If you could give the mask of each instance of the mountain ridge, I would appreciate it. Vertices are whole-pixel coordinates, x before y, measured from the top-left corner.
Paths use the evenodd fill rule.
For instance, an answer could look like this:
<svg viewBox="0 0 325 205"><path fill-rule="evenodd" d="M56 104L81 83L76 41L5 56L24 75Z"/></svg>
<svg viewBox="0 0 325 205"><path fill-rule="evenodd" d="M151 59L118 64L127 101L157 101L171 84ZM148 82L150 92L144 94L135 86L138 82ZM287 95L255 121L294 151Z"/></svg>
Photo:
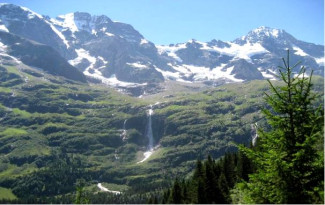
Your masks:
<svg viewBox="0 0 325 205"><path fill-rule="evenodd" d="M105 84L118 88L139 87L148 87L148 84L155 84L170 80L190 83L201 82L208 84L219 84L223 82L242 82L254 79L276 79L277 68L273 65L278 65L282 56L284 56L287 49L292 50L292 60L302 59L302 64L306 66L309 73L313 68L316 75L324 75L324 46L305 42L296 39L284 30L262 26L252 30L246 35L231 41L212 40L208 42L203 42L192 39L184 43L165 45L156 45L146 39L131 25L113 21L105 15L94 15L84 12L77 12L61 15L55 18L40 15L26 8L10 4L1 4L0 9L1 14L0 23L0 29L50 46L60 53L69 63L89 78L94 78Z"/></svg>

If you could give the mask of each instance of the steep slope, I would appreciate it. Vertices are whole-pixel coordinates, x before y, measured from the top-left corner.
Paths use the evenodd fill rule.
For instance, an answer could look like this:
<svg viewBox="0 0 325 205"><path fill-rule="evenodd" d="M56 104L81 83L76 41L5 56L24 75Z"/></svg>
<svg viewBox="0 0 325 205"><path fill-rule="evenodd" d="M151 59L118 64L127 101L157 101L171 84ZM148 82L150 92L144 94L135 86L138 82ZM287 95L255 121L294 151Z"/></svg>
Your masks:
<svg viewBox="0 0 325 205"><path fill-rule="evenodd" d="M0 4L0 14L1 12L0 22L3 26L9 32L20 36L52 47L56 50L63 56L66 58L70 58L77 55L72 50L59 32L52 25L47 22L46 17L36 13L32 11L27 8L18 6L11 4Z"/></svg>
<svg viewBox="0 0 325 205"><path fill-rule="evenodd" d="M86 79L84 75L74 67L69 64L64 58L59 55L59 53L49 46L41 44L28 40L7 32L0 31L0 42L2 46L2 50L0 51L2 56L13 57L18 61L18 60L27 65L36 67L41 68L45 71L51 74L56 75L63 76L69 79L78 81L82 82L86 82Z"/></svg>
<svg viewBox="0 0 325 205"><path fill-rule="evenodd" d="M123 82L129 82L128 86L134 86L142 83L159 82L164 80L162 75L154 67L168 68L166 61L158 55L156 48L152 43L144 39L144 37L130 25L111 21L107 16L91 16L90 14L78 12L60 16L55 19L40 15L26 8L21 7L9 4L2 4L0 8L1 16L1 23L6 30L12 33L37 42L51 46L70 62L71 65L75 66L86 75L98 79L104 83L114 86L124 86Z"/></svg>

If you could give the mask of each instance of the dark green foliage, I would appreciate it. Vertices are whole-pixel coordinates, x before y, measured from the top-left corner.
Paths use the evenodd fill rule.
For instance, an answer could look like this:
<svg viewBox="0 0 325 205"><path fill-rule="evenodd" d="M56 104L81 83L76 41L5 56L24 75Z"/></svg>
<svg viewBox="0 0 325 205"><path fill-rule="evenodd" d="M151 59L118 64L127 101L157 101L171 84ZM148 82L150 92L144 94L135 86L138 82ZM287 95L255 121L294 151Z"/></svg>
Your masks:
<svg viewBox="0 0 325 205"><path fill-rule="evenodd" d="M170 195L172 195L171 199L174 204L181 204L182 202L183 195L182 192L181 186L179 181L177 177L176 179L173 186L171 193L173 193Z"/></svg>
<svg viewBox="0 0 325 205"><path fill-rule="evenodd" d="M74 204L89 204L90 201L88 197L87 197L85 192L84 189L85 182L84 179L80 179L82 180L78 180L76 184L77 184L76 187L76 195L75 199Z"/></svg>
<svg viewBox="0 0 325 205"><path fill-rule="evenodd" d="M216 203L223 204L231 202L230 191L233 187L235 182L238 182L244 180L241 176L245 176L250 173L251 173L252 169L251 161L247 159L243 153L240 152L236 153L227 153L226 156L216 161L214 161L210 155L204 163L197 159L196 167L194 171L193 176L186 180L180 181L177 177L172 188L165 191L162 198L161 203L190 203L209 204ZM243 166L244 162L248 166Z"/></svg>
<svg viewBox="0 0 325 205"><path fill-rule="evenodd" d="M82 179L84 176L88 181L90 175L86 173L86 164L83 163L80 158L74 157L70 157L64 154L60 154L48 165L43 169L39 171L35 172L30 175L18 178L11 186L14 194L21 198L36 197L47 196L51 196L68 193L75 190L75 185L78 179Z"/></svg>
<svg viewBox="0 0 325 205"><path fill-rule="evenodd" d="M319 143L322 143L323 133L324 113L322 105L316 107L314 102L316 95L311 92L312 85L311 80L311 76L306 78L304 66L300 70L299 77L294 77L293 70L299 63L290 68L289 61L289 50L287 60L283 59L284 67L280 67L280 77L284 84L281 86L274 86L270 81L271 93L266 93L266 100L272 109L264 109L263 112L272 128L269 132L260 130L258 145L255 149L241 148L254 163L256 167L256 173L249 175L249 182L237 185L234 196L237 200L235 203L324 203L323 192L324 194L324 180L323 147L317 148ZM238 201L238 193L244 196Z"/></svg>

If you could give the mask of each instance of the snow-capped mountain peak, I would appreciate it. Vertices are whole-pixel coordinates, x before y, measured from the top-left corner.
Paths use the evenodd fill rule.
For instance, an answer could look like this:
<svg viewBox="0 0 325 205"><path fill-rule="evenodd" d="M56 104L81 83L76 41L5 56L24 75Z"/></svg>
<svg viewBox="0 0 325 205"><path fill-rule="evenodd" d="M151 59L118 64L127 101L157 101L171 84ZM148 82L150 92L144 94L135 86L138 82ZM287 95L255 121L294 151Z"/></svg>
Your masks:
<svg viewBox="0 0 325 205"><path fill-rule="evenodd" d="M25 7L18 6L13 4L4 3L0 3L0 9L7 12L1 12L2 16L6 17L7 16L9 17L7 18L12 18L14 16L18 19L20 18L18 17L27 16L29 20L30 19L37 18L42 19L43 17L42 15L38 14L35 12Z"/></svg>
<svg viewBox="0 0 325 205"><path fill-rule="evenodd" d="M63 29L67 29L71 31L73 33L79 31L86 30L84 31L92 32L95 28L95 27L97 16L91 16L90 14L82 12L77 12L73 13L69 13L64 15L61 15L54 19L49 20L56 25L63 28Z"/></svg>
<svg viewBox="0 0 325 205"><path fill-rule="evenodd" d="M265 41L267 39L273 39L277 40L281 39L285 39L289 38L290 39L294 39L293 37L282 29L278 29L262 26L250 31L247 35L246 35L233 41L236 43L238 43L243 44L247 42L253 43Z"/></svg>
<svg viewBox="0 0 325 205"><path fill-rule="evenodd" d="M277 38L280 36L278 35L284 32L282 29L276 29L268 27L262 26L260 27L259 27L251 31L252 34L255 34L259 36L265 36Z"/></svg>

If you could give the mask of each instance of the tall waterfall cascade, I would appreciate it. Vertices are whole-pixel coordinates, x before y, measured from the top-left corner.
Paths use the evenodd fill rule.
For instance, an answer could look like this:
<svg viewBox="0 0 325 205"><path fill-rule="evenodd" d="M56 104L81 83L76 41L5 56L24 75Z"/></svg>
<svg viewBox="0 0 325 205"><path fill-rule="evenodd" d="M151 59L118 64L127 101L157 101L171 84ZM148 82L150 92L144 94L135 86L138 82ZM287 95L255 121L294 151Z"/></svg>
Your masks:
<svg viewBox="0 0 325 205"><path fill-rule="evenodd" d="M152 123L152 118L153 112L152 105L150 105L150 109L147 112L148 120L146 134L147 139L148 137L148 142L147 151L152 151L153 149L153 140Z"/></svg>
<svg viewBox="0 0 325 205"><path fill-rule="evenodd" d="M120 135L123 141L126 141L127 139L127 133L126 126L127 120L128 119L124 120L122 133Z"/></svg>
<svg viewBox="0 0 325 205"><path fill-rule="evenodd" d="M140 161L136 163L141 163L147 160L153 153L155 149L154 144L153 134L152 127L152 116L154 113L153 109L153 105L150 105L150 107L147 111L147 117L148 119L146 129L146 136L148 139L148 143L147 148L145 153L144 151L144 158ZM159 102L158 101L155 105L159 104Z"/></svg>
<svg viewBox="0 0 325 205"><path fill-rule="evenodd" d="M251 126L252 130L253 130L252 141L252 145L255 146L256 146L257 138L258 138L257 127L257 123L255 123L255 124Z"/></svg>

